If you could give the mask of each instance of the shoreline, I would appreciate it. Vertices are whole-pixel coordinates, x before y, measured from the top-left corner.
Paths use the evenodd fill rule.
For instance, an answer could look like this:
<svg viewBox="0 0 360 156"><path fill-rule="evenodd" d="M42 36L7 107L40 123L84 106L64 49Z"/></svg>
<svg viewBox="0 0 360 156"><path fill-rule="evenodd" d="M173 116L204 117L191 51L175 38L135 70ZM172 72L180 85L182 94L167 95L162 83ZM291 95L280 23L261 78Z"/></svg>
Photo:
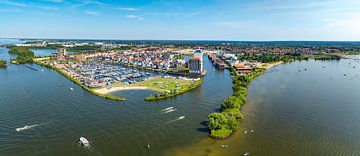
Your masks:
<svg viewBox="0 0 360 156"><path fill-rule="evenodd" d="M115 87L107 88L93 89L93 91L94 91L101 94L109 94L109 93L121 91L126 90L151 90L151 91L153 90L147 87L142 87L138 86L140 87L135 86L131 87L127 86L122 86L124 87Z"/></svg>
<svg viewBox="0 0 360 156"><path fill-rule="evenodd" d="M152 98L152 94L143 100L147 101L151 101L165 99L182 94L196 88L201 84L202 80L198 81L195 81L195 87L191 87L191 88L178 93L169 95L167 92L168 90L158 88L149 86L142 86L143 84L142 83L138 84L133 84L133 86L122 86L120 83L120 86L116 86L109 88L101 87L103 88L90 88L81 83L80 81L72 77L68 74L60 69L56 67L46 63L42 63L41 61L48 59L46 58L36 58L38 59L34 59L34 63L54 70L58 72L62 75L69 79L71 81L75 83L80 86L87 91L95 95L108 99L116 101L124 101L128 99L108 94L110 93L118 91L127 90L148 90L158 92L168 96L164 96L157 98Z"/></svg>
<svg viewBox="0 0 360 156"><path fill-rule="evenodd" d="M34 60L34 63L39 65L56 71L62 75L67 78L71 81L83 88L85 90L97 96L111 100L118 101L123 101L127 100L127 99L115 96L114 96L107 94L103 94L95 92L94 90L87 87L80 82L74 78L70 76L66 73L55 67L48 64L46 64L42 63L37 60Z"/></svg>

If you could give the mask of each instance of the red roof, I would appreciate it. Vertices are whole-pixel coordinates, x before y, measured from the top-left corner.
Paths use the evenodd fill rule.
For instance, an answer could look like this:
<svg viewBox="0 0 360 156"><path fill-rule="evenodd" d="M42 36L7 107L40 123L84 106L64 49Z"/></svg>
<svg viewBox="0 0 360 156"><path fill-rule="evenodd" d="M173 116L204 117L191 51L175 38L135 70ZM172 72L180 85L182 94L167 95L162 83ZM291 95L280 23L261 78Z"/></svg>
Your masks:
<svg viewBox="0 0 360 156"><path fill-rule="evenodd" d="M240 64L240 63L233 66L236 68L244 68L246 66L244 64Z"/></svg>
<svg viewBox="0 0 360 156"><path fill-rule="evenodd" d="M191 58L188 60L193 60L200 61L200 58Z"/></svg>

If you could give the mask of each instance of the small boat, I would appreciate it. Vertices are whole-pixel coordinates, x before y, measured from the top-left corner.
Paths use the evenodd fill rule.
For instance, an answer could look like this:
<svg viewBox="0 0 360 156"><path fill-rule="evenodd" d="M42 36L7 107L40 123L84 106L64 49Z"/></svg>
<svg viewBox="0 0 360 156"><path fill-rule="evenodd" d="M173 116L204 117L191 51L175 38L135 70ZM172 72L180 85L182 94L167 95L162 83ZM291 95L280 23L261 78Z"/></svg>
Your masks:
<svg viewBox="0 0 360 156"><path fill-rule="evenodd" d="M180 120L185 118L185 116L182 116L178 118Z"/></svg>
<svg viewBox="0 0 360 156"><path fill-rule="evenodd" d="M69 89L72 91L75 89L71 88Z"/></svg>
<svg viewBox="0 0 360 156"><path fill-rule="evenodd" d="M244 134L245 134L249 131L247 131L245 129Z"/></svg>
<svg viewBox="0 0 360 156"><path fill-rule="evenodd" d="M38 125L33 125L27 126L29 125L25 125L24 127L14 129L18 132L21 131L32 128L33 127L34 127Z"/></svg>
<svg viewBox="0 0 360 156"><path fill-rule="evenodd" d="M252 133L255 131L253 130L249 131Z"/></svg>
<svg viewBox="0 0 360 156"><path fill-rule="evenodd" d="M151 148L150 144L147 144L146 148L149 149Z"/></svg>
<svg viewBox="0 0 360 156"><path fill-rule="evenodd" d="M249 156L249 153L247 152L242 155L244 156Z"/></svg>
<svg viewBox="0 0 360 156"><path fill-rule="evenodd" d="M226 144L221 145L222 148L227 148L229 146Z"/></svg>
<svg viewBox="0 0 360 156"><path fill-rule="evenodd" d="M57 86L60 86L62 84L58 83Z"/></svg>
<svg viewBox="0 0 360 156"><path fill-rule="evenodd" d="M90 146L90 145L89 141L85 138L84 137L80 137L79 141L79 145L80 143L81 145L86 147Z"/></svg>
<svg viewBox="0 0 360 156"><path fill-rule="evenodd" d="M345 72L343 75L346 76Z"/></svg>

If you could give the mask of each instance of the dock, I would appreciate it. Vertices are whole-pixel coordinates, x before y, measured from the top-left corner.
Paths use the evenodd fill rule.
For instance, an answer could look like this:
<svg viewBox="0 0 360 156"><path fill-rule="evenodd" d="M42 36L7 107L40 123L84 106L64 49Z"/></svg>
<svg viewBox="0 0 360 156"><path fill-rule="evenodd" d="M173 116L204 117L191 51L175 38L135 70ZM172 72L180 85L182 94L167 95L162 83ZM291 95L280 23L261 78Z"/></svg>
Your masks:
<svg viewBox="0 0 360 156"><path fill-rule="evenodd" d="M27 65L24 66L26 67L33 70L38 71L38 69L31 67Z"/></svg>

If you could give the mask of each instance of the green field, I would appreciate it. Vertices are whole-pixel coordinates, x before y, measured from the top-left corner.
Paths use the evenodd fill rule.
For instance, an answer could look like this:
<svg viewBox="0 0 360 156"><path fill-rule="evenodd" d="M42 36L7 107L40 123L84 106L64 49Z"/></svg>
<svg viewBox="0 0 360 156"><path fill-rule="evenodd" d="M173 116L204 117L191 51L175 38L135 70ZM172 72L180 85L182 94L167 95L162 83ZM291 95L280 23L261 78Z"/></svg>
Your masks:
<svg viewBox="0 0 360 156"><path fill-rule="evenodd" d="M202 80L192 81L182 79L164 78L152 78L154 79L150 79L140 82L138 82L134 84L119 83L115 83L110 87L146 87L148 91L149 90L156 91L156 93L145 98L145 100L150 101L158 100L167 98L182 94L193 89L194 89L199 86L202 82Z"/></svg>

